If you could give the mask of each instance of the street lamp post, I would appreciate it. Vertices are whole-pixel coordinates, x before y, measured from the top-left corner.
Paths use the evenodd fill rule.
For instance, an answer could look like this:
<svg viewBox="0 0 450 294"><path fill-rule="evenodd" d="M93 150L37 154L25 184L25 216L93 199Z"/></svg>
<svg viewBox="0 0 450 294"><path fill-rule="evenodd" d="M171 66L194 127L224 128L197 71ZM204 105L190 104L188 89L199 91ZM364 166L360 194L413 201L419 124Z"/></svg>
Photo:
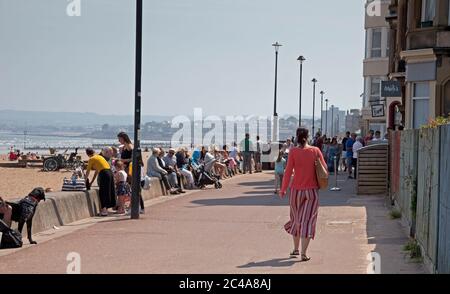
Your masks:
<svg viewBox="0 0 450 294"><path fill-rule="evenodd" d="M327 135L328 127L328 105L329 99L325 99L326 104L325 117L325 134L327 137L328 133Z"/></svg>
<svg viewBox="0 0 450 294"><path fill-rule="evenodd" d="M300 77L299 96L299 127L303 126L302 125L302 88L303 70L303 62L306 60L304 56L301 56L297 59L300 63Z"/></svg>
<svg viewBox="0 0 450 294"><path fill-rule="evenodd" d="M136 0L136 49L135 80L135 92L134 135L134 146L132 162L132 190L131 213L131 219L139 219L140 213L139 209L141 188L140 184L141 180L141 170L139 162L139 156L141 156L140 141L141 117L141 88L142 66L142 20L143 0Z"/></svg>
<svg viewBox="0 0 450 294"><path fill-rule="evenodd" d="M315 103L316 87L316 83L318 82L316 78L315 78L312 80L313 84L313 105L312 122L312 135L314 138L315 134Z"/></svg>
<svg viewBox="0 0 450 294"><path fill-rule="evenodd" d="M274 142L278 142L278 121L277 104L277 100L278 70L278 62L279 48L283 46L277 42L271 45L275 48L275 77L274 98L274 112L273 116L274 116L273 126L272 141Z"/></svg>
<svg viewBox="0 0 450 294"><path fill-rule="evenodd" d="M331 115L331 138L335 137L334 136L334 105L331 106L331 112L332 110Z"/></svg>
<svg viewBox="0 0 450 294"><path fill-rule="evenodd" d="M325 92L323 91L320 92L321 96L321 128L320 130L323 135L323 108L324 96Z"/></svg>

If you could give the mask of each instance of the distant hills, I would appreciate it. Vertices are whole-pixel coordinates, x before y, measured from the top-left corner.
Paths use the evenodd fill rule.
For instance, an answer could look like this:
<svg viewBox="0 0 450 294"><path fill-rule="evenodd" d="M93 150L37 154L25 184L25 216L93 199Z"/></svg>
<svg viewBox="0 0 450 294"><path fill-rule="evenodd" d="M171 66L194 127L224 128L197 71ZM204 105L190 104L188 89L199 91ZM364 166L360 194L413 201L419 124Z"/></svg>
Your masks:
<svg viewBox="0 0 450 294"><path fill-rule="evenodd" d="M86 127L101 126L105 124L112 126L128 126L134 124L134 117L131 115L104 115L88 112L84 113L70 112L55 112L33 111L0 110L0 128L5 126L14 128L45 127L61 128L74 127ZM142 115L142 124L150 122L156 122L158 123L172 120L174 116L152 115ZM294 115L285 115L281 117L285 119L290 117L293 118L298 117ZM309 119L312 117L304 115L302 119ZM191 117L190 113L187 117Z"/></svg>
<svg viewBox="0 0 450 294"><path fill-rule="evenodd" d="M105 124L114 125L131 125L135 122L133 116L129 115L102 115L94 113L57 112L27 111L4 110L0 110L0 125L21 127L28 126L56 126L61 127L78 126L82 127L89 126L96 126ZM161 122L171 120L171 116L144 115L142 118L142 123L151 122Z"/></svg>

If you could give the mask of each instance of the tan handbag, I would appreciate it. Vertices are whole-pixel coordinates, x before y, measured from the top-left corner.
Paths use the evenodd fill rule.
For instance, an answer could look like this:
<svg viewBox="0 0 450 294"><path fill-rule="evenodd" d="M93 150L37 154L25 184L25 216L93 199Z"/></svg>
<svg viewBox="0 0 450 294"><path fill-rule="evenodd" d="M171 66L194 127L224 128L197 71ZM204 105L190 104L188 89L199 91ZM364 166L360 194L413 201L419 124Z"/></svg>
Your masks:
<svg viewBox="0 0 450 294"><path fill-rule="evenodd" d="M328 182L328 176L327 167L324 167L320 159L316 159L315 164L316 175L320 190L322 190L327 189L329 185Z"/></svg>

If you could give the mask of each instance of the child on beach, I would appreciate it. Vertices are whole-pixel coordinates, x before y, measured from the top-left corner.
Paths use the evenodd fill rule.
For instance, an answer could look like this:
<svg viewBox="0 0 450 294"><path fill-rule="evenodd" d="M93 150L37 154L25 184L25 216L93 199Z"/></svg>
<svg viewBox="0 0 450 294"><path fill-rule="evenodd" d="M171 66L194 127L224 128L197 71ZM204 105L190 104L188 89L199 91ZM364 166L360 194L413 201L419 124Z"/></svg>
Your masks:
<svg viewBox="0 0 450 294"><path fill-rule="evenodd" d="M118 160L115 163L115 168L116 170L115 175L116 191L118 203L118 207L117 214L123 214L127 212L127 208L131 199L130 192L130 188L127 179L128 175L125 171L125 165L122 161Z"/></svg>
<svg viewBox="0 0 450 294"><path fill-rule="evenodd" d="M280 151L278 158L275 163L275 194L278 194L279 188L280 186L280 189L283 181L283 178L286 166L286 160L284 157L284 152L282 151Z"/></svg>

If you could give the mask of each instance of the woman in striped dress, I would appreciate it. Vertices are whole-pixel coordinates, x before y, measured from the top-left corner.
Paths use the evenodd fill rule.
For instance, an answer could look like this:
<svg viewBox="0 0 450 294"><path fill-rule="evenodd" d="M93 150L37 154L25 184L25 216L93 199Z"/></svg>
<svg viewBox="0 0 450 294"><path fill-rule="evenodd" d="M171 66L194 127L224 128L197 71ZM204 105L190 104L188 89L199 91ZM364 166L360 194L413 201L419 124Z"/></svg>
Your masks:
<svg viewBox="0 0 450 294"><path fill-rule="evenodd" d="M315 238L319 204L318 192L319 188L315 170L316 161L320 160L326 168L326 164L321 151L317 147L313 147L308 144L309 130L300 127L297 131L297 140L299 147L291 149L289 156L282 187L280 191L280 197L284 198L289 187L290 189L290 221L285 225L285 229L289 234L293 236L294 244L294 249L290 256L301 256L302 261L309 261L310 259L307 255L307 250L311 239ZM294 173L294 177L290 186L291 178ZM301 239L301 253L299 250Z"/></svg>

